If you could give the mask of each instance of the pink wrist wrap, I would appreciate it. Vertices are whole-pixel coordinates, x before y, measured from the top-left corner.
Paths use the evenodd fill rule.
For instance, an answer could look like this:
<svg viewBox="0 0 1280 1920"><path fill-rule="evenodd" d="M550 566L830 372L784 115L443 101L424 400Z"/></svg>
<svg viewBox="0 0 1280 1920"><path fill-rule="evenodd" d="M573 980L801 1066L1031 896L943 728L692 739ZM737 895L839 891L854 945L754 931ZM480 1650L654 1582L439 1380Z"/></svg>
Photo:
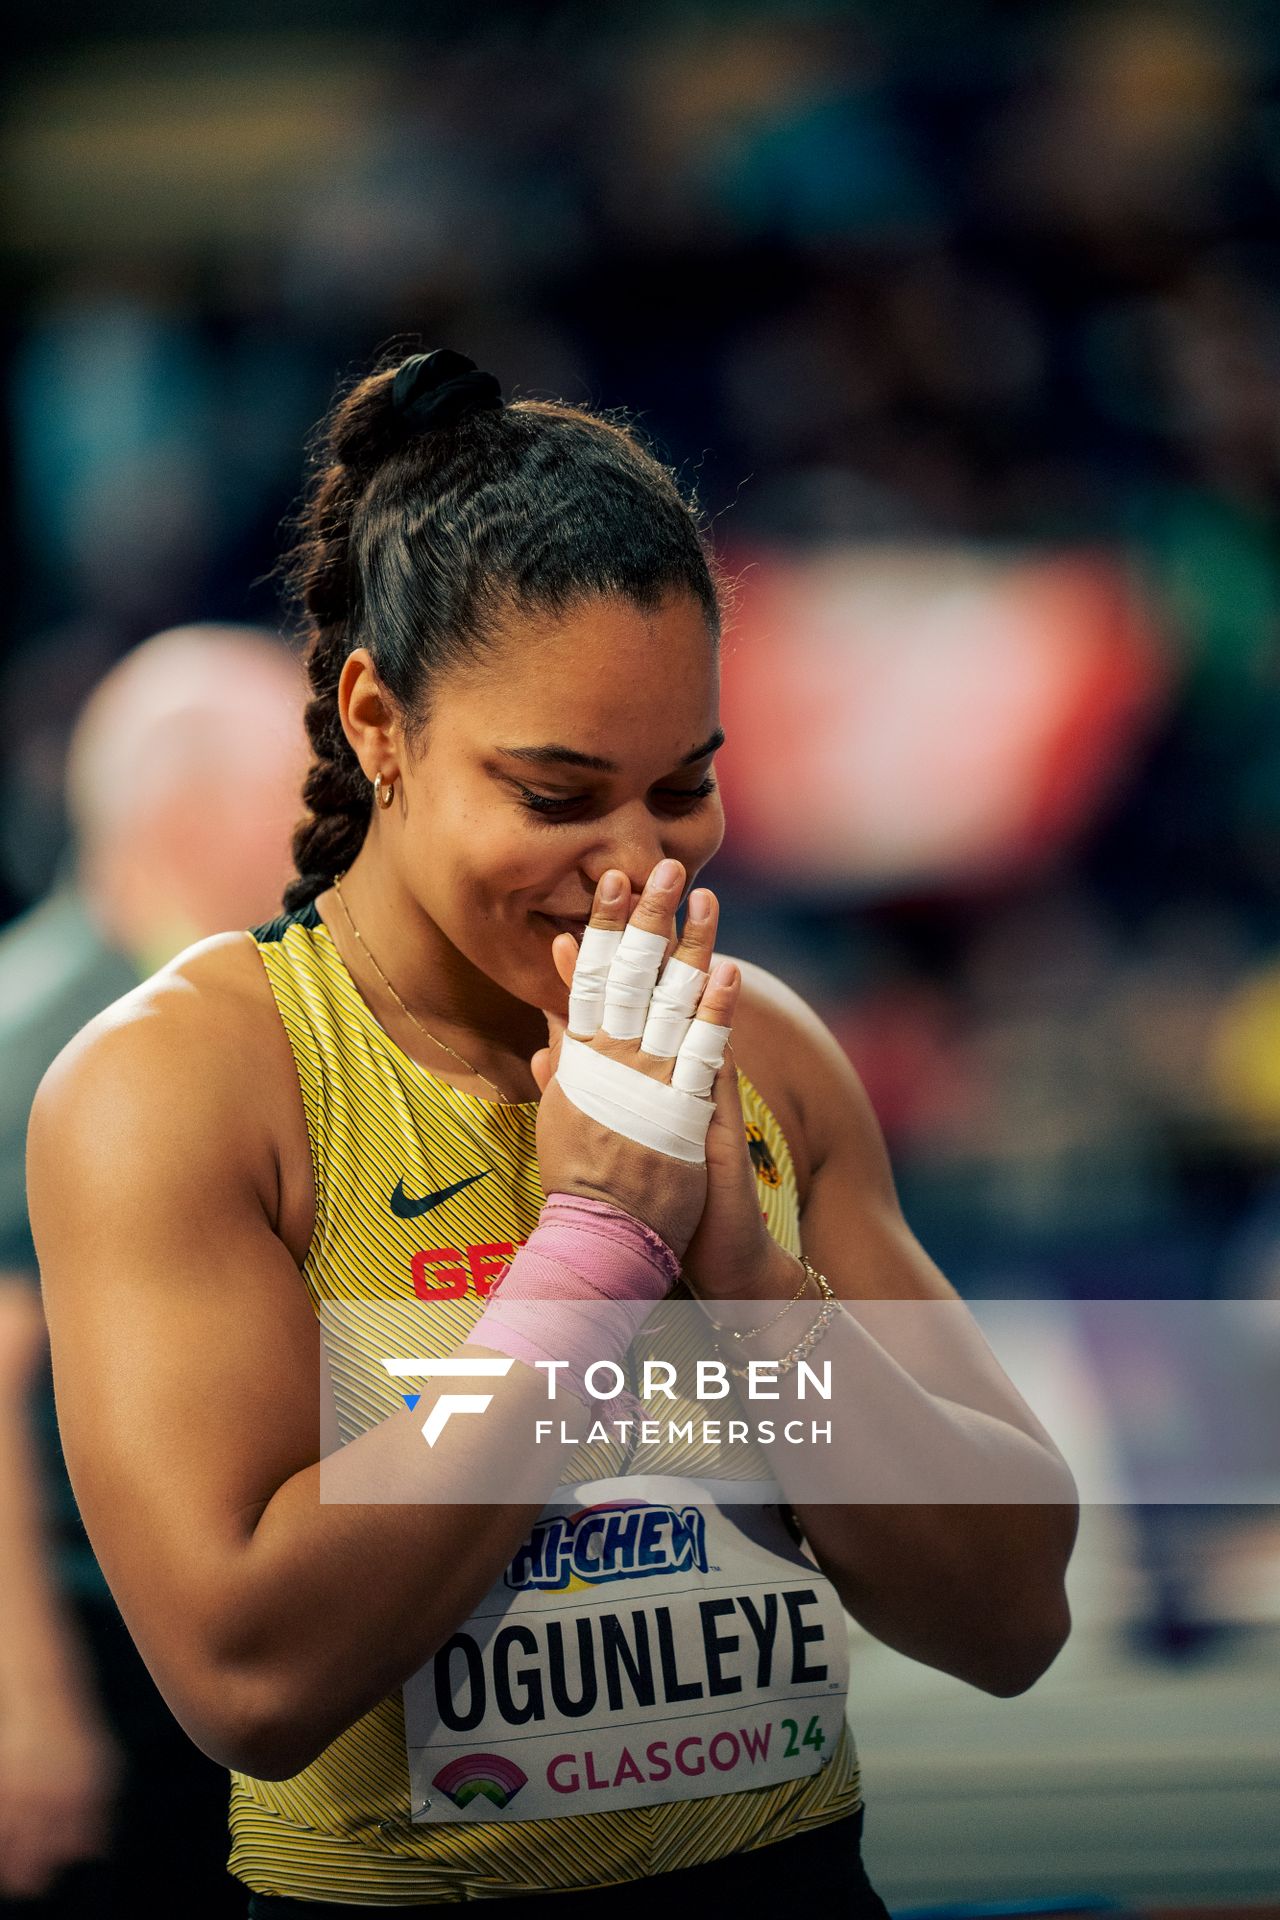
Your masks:
<svg viewBox="0 0 1280 1920"><path fill-rule="evenodd" d="M591 1400L582 1378L587 1368L599 1360L620 1364L635 1334L681 1273L676 1254L654 1229L605 1201L555 1192L546 1197L536 1228L497 1281L486 1308L469 1332L468 1339L531 1365L538 1361L559 1360L569 1364L554 1371L558 1394L567 1386L596 1417L641 1419L643 1405L625 1388L610 1400ZM600 1312L598 1303L609 1303L614 1311Z"/></svg>

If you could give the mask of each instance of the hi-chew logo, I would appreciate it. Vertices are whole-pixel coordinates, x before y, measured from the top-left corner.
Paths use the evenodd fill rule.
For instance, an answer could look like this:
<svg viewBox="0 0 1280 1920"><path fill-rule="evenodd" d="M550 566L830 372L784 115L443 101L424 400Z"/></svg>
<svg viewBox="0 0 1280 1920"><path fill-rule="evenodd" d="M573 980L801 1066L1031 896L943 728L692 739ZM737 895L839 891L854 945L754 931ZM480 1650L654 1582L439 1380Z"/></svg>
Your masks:
<svg viewBox="0 0 1280 1920"><path fill-rule="evenodd" d="M697 1506L676 1507L634 1499L621 1499L584 1508L573 1515L557 1515L537 1522L505 1572L505 1585L516 1590L568 1591L624 1579L668 1574L691 1569L706 1574L705 1516Z"/></svg>
<svg viewBox="0 0 1280 1920"><path fill-rule="evenodd" d="M383 1359L383 1365L392 1377L409 1379L504 1377L515 1363L512 1358L459 1360L451 1358L433 1359L417 1357ZM442 1393L435 1402L421 1430L429 1445L433 1446L450 1417L456 1413L483 1413L494 1398L491 1393ZM420 1394L404 1394L405 1405L412 1411L420 1401Z"/></svg>
<svg viewBox="0 0 1280 1920"><path fill-rule="evenodd" d="M527 1782L528 1776L506 1756L485 1752L460 1756L451 1760L434 1775L432 1783L459 1808L464 1808L477 1798L486 1798L499 1808L506 1807Z"/></svg>

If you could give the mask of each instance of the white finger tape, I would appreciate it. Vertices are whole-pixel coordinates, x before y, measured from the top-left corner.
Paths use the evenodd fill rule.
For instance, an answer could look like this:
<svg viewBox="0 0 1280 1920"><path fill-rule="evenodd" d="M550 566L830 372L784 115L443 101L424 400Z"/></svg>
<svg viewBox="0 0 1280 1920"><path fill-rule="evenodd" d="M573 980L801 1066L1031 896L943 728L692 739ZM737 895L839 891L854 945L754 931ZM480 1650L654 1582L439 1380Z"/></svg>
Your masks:
<svg viewBox="0 0 1280 1920"><path fill-rule="evenodd" d="M622 1061L603 1054L566 1032L563 1039L555 1078L568 1098L584 1112L604 1126L654 1150L694 1164L705 1164L705 1139L714 1110L714 1102L704 1094L657 1080ZM715 1073L708 1042L701 1037L687 1058L691 1075L705 1075L708 1089ZM692 1027L718 1036L721 1057L730 1029L695 1020ZM686 1057L687 1040L677 1059L677 1072Z"/></svg>
<svg viewBox="0 0 1280 1920"><path fill-rule="evenodd" d="M676 1057L672 1077L672 1087L709 1099L716 1074L722 1064L731 1028L695 1017Z"/></svg>
<svg viewBox="0 0 1280 1920"><path fill-rule="evenodd" d="M592 1036L600 1026L604 1012L606 984L611 963L623 937L623 931L587 925L582 933L570 991L568 1022L569 1032L585 1038Z"/></svg>
<svg viewBox="0 0 1280 1920"><path fill-rule="evenodd" d="M609 967L605 990L604 1012L600 1024L610 1037L639 1039L642 1035L651 998L668 942L665 935L644 930L631 922L624 930Z"/></svg>
<svg viewBox="0 0 1280 1920"><path fill-rule="evenodd" d="M674 1058L678 1053L708 978L709 973L673 956L668 962L653 992L641 1042L642 1051L658 1057Z"/></svg>

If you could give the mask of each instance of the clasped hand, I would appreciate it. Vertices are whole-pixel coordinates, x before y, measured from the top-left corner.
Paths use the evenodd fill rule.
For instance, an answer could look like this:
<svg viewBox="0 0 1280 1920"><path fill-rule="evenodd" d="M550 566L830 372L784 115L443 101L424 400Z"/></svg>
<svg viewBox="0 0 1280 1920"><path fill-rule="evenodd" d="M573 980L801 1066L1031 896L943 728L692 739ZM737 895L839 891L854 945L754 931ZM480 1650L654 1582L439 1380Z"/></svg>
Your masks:
<svg viewBox="0 0 1280 1920"><path fill-rule="evenodd" d="M618 963L618 947L605 975L571 933L557 934L551 951L565 992L564 1009L545 1008L550 1044L533 1055L530 1065L542 1095L536 1136L544 1191L578 1192L609 1201L653 1226L681 1258L684 1277L696 1293L727 1298L752 1297L767 1261L779 1251L763 1221L737 1086L737 1068L727 1044L741 990L741 971L730 961L712 968L719 905L710 889L696 890L681 935L675 934L675 914L685 876L679 861L657 865L632 911L630 885L616 869L601 877L589 925L619 937L629 926L650 937ZM645 1085L632 1087L614 1071L589 1076L599 1092L566 1094L560 1073L567 1039L638 1076L676 1090L705 1080L723 1045L727 1050L705 1093L655 1101ZM627 1133L602 1120L615 1099L625 1108ZM622 880L621 898L610 904L603 897L610 877ZM679 1145L663 1131L669 1118L682 1136ZM705 1123L705 1144L692 1142ZM667 1151L646 1143L666 1138ZM698 1031L700 1022L724 1034ZM646 1052L644 1039L663 1051Z"/></svg>

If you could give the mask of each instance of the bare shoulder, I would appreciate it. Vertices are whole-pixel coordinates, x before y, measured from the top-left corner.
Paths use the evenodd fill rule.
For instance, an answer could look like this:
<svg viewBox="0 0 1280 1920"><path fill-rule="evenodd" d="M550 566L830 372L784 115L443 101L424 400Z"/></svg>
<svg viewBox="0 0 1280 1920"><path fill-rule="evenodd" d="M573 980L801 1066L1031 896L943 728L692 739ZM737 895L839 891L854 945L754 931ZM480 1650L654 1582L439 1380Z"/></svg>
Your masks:
<svg viewBox="0 0 1280 1920"><path fill-rule="evenodd" d="M45 1104L56 1098L66 1098L102 1079L159 1074L162 1085L211 1076L214 1087L230 1075L237 1059L243 1064L241 1048L263 1038L268 1029L274 1001L250 934L224 933L196 942L89 1020L60 1051L45 1074L38 1097Z"/></svg>
<svg viewBox="0 0 1280 1920"><path fill-rule="evenodd" d="M806 1204L812 1176L836 1149L851 1146L869 1187L896 1204L896 1192L882 1129L858 1072L830 1028L804 997L770 970L751 961L716 950L712 963L731 958L741 969L742 985L734 1028L733 1048L741 1067L779 1119L795 1160L801 1210Z"/></svg>
<svg viewBox="0 0 1280 1920"><path fill-rule="evenodd" d="M297 1084L286 1038L251 934L231 931L197 942L96 1015L64 1046L43 1076L33 1104L28 1141L28 1164L34 1176L43 1158L54 1155L61 1164L93 1165L124 1178L137 1163L162 1165L178 1140L212 1173L237 1171L252 1182L274 1220L280 1215L280 1147L290 1131Z"/></svg>

